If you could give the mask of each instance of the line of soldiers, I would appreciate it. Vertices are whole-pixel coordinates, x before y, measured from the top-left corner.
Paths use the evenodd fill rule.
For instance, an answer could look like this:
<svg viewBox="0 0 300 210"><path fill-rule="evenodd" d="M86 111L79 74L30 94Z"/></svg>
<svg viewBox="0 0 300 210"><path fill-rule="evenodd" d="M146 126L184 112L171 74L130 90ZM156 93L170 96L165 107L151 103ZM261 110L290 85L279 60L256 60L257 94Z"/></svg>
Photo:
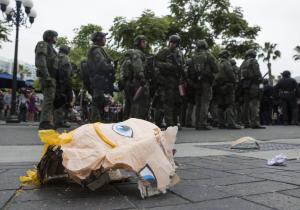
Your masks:
<svg viewBox="0 0 300 210"><path fill-rule="evenodd" d="M125 101L125 118L133 117L151 120L161 127L166 127L180 124L184 126L191 126L192 112L194 105L196 106L196 122L195 128L198 130L210 130L211 127L208 122L209 111L212 116L214 121L219 128L238 129L242 127L236 122L238 121L246 127L257 129L265 128L260 125L259 115L260 95L260 85L262 81L262 77L256 57L256 52L252 50L247 51L245 60L239 69L236 65L236 62L230 58L230 54L226 49L220 52L218 60L209 52L208 45L205 40L199 40L196 44L197 47L185 62L183 55L179 48L181 39L178 35L172 35L169 39L169 43L167 47L160 50L155 56L147 57L145 51L147 44L146 36L137 36L134 42L135 49L129 49L121 66L121 72L120 87L124 89Z"/></svg>
<svg viewBox="0 0 300 210"><path fill-rule="evenodd" d="M262 77L256 57L256 52L252 50L247 51L245 59L240 68L237 68L230 58L230 53L226 50L221 51L218 60L212 55L205 40L196 41L196 48L191 54L186 62L180 48L181 38L177 35L170 36L168 46L162 49L155 56L148 56L145 52L148 44L145 36L141 35L134 38L134 48L127 51L121 64L120 71L119 89L124 91L124 119L131 117L154 121L160 127L174 126L179 124L189 126L191 122L192 109L195 103L196 109L196 122L195 129L200 130L208 130L212 128L208 123L209 112L219 128L240 129L238 121L246 127L257 128L265 128L260 125L259 119L260 91L259 87L262 81ZM44 99L41 116L40 129L49 129L64 125L55 115L51 121L51 114L69 103L69 86L70 75L71 65L67 56L69 50L60 49L60 57L53 48L58 34L54 31L49 30L44 33L43 40L36 45L36 58L37 76L40 77ZM104 95L114 92L115 72L115 63L104 49L107 33L95 32L91 38L93 44L87 53L87 60L81 63L84 83L92 96L92 105L91 122L101 121L101 116L106 103Z"/></svg>

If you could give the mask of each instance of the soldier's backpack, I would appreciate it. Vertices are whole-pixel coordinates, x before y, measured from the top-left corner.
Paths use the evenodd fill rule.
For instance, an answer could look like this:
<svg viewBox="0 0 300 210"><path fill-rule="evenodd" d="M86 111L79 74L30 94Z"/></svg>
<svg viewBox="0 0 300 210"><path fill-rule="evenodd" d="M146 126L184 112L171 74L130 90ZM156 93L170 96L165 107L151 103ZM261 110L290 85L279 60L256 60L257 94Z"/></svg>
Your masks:
<svg viewBox="0 0 300 210"><path fill-rule="evenodd" d="M80 63L80 77L83 82L84 88L86 88L86 89L90 94L92 90L90 81L89 76L89 70L87 60L82 60Z"/></svg>
<svg viewBox="0 0 300 210"><path fill-rule="evenodd" d="M202 80L203 79L207 81L212 82L214 78L213 72L211 70L210 64L208 60L208 56L210 56L205 52L198 52L194 53L191 59L194 73L193 75L197 77L193 79L200 80Z"/></svg>

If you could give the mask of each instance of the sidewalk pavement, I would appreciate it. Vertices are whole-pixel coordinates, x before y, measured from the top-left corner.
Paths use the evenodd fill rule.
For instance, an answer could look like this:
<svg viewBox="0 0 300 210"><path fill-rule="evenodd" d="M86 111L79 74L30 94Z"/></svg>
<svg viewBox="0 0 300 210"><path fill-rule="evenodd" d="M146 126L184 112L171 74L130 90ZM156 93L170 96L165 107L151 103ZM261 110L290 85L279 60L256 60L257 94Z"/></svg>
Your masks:
<svg viewBox="0 0 300 210"><path fill-rule="evenodd" d="M143 200L141 199L135 182L112 184L106 186L94 192L72 183L51 183L41 187L20 187L19 176L24 175L27 169L31 169L39 160L43 145L12 145L3 144L0 148L0 209L34 209L70 209L74 210L85 209L91 210L96 209L142 209L181 210L185 209L218 210L264 210L271 209L300 210L300 159L300 139L295 137L298 129L284 128L282 129L290 129L289 135L283 130L281 135L269 141L259 141L262 150L249 149L245 150L229 150L229 136L234 134L225 132L227 136L223 135L227 139L221 142L221 131L217 131L219 138L218 142L210 141L199 143L186 143L181 139L188 139L194 134L194 139L206 137L212 139L213 133L196 132L192 133L185 132L179 133L180 144L176 144L177 153L176 160L179 165L177 172L181 178L181 182L170 189L166 194L156 196ZM282 153L294 160L287 161L285 166L267 166L267 159ZM292 139L280 139L285 134Z"/></svg>

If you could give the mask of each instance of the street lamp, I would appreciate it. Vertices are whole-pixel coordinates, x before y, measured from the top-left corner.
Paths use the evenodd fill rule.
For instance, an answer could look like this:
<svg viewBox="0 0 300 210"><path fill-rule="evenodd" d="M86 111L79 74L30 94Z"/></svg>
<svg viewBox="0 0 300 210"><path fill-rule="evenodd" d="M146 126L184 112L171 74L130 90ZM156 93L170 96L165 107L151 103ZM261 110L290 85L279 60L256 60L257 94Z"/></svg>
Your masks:
<svg viewBox="0 0 300 210"><path fill-rule="evenodd" d="M16 7L14 8L9 6L9 0L0 0L0 8L6 19L7 20L3 21L11 26L15 25L16 26L15 49L14 54L13 77L12 95L11 106L11 110L9 118L8 117L7 122L19 122L16 112L16 102L17 80L18 58L18 52L19 32L19 27L23 25L28 28L27 22L29 21L30 24L33 24L35 19L37 15L36 11L33 8L32 10L33 4L32 0L15 0L16 2ZM23 4L25 12L25 14L22 10L22 4Z"/></svg>

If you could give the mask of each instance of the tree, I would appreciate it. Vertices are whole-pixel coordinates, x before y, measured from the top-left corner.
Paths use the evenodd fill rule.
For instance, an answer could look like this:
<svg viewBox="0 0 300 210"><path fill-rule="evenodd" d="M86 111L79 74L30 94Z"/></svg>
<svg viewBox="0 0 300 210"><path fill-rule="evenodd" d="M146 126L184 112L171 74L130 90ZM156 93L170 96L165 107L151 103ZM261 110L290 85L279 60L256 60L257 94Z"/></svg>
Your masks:
<svg viewBox="0 0 300 210"><path fill-rule="evenodd" d="M261 49L262 51L263 52L258 55L259 58L263 58L263 62L266 62L267 64L269 79L269 84L272 85L273 85L273 78L271 68L271 63L272 59L273 61L281 57L281 52L278 50L276 50L277 44L268 42L265 42L263 47Z"/></svg>
<svg viewBox="0 0 300 210"><path fill-rule="evenodd" d="M296 53L293 57L295 61L296 61L300 60L300 46L297 46L293 49L295 50L297 54Z"/></svg>
<svg viewBox="0 0 300 210"><path fill-rule="evenodd" d="M8 37L10 30L10 29L6 27L0 22L0 47L1 49L1 44L2 42L6 42L10 41L8 38Z"/></svg>
<svg viewBox="0 0 300 210"><path fill-rule="evenodd" d="M70 46L71 43L70 42L67 37L63 36L65 37L58 37L57 41L55 45L55 47L59 48L61 45L65 45Z"/></svg>
<svg viewBox="0 0 300 210"><path fill-rule="evenodd" d="M135 37L139 35L145 35L149 44L155 47L161 46L165 44L165 41L169 35L172 26L173 18L170 16L159 17L155 16L155 13L150 10L145 10L140 17L132 20L127 20L123 17L115 17L113 25L110 29L112 35L112 39L110 43L117 49L121 50L133 48L133 42Z"/></svg>
<svg viewBox="0 0 300 210"><path fill-rule="evenodd" d="M251 48L258 48L258 44L254 40L261 28L257 26L250 26L243 16L242 9L238 7L234 7L231 5L229 0L170 0L170 6L171 14L175 21L174 25L177 29L177 33L182 37L182 45L185 50L188 51L192 49L192 45L199 39L204 39L208 42L209 46L213 46L216 43L220 43L224 47L230 51L233 56L238 57L242 57L247 50Z"/></svg>
<svg viewBox="0 0 300 210"><path fill-rule="evenodd" d="M29 75L27 74L31 73L30 70L23 65L21 64L19 64L18 72L22 80L24 80L25 75Z"/></svg>

